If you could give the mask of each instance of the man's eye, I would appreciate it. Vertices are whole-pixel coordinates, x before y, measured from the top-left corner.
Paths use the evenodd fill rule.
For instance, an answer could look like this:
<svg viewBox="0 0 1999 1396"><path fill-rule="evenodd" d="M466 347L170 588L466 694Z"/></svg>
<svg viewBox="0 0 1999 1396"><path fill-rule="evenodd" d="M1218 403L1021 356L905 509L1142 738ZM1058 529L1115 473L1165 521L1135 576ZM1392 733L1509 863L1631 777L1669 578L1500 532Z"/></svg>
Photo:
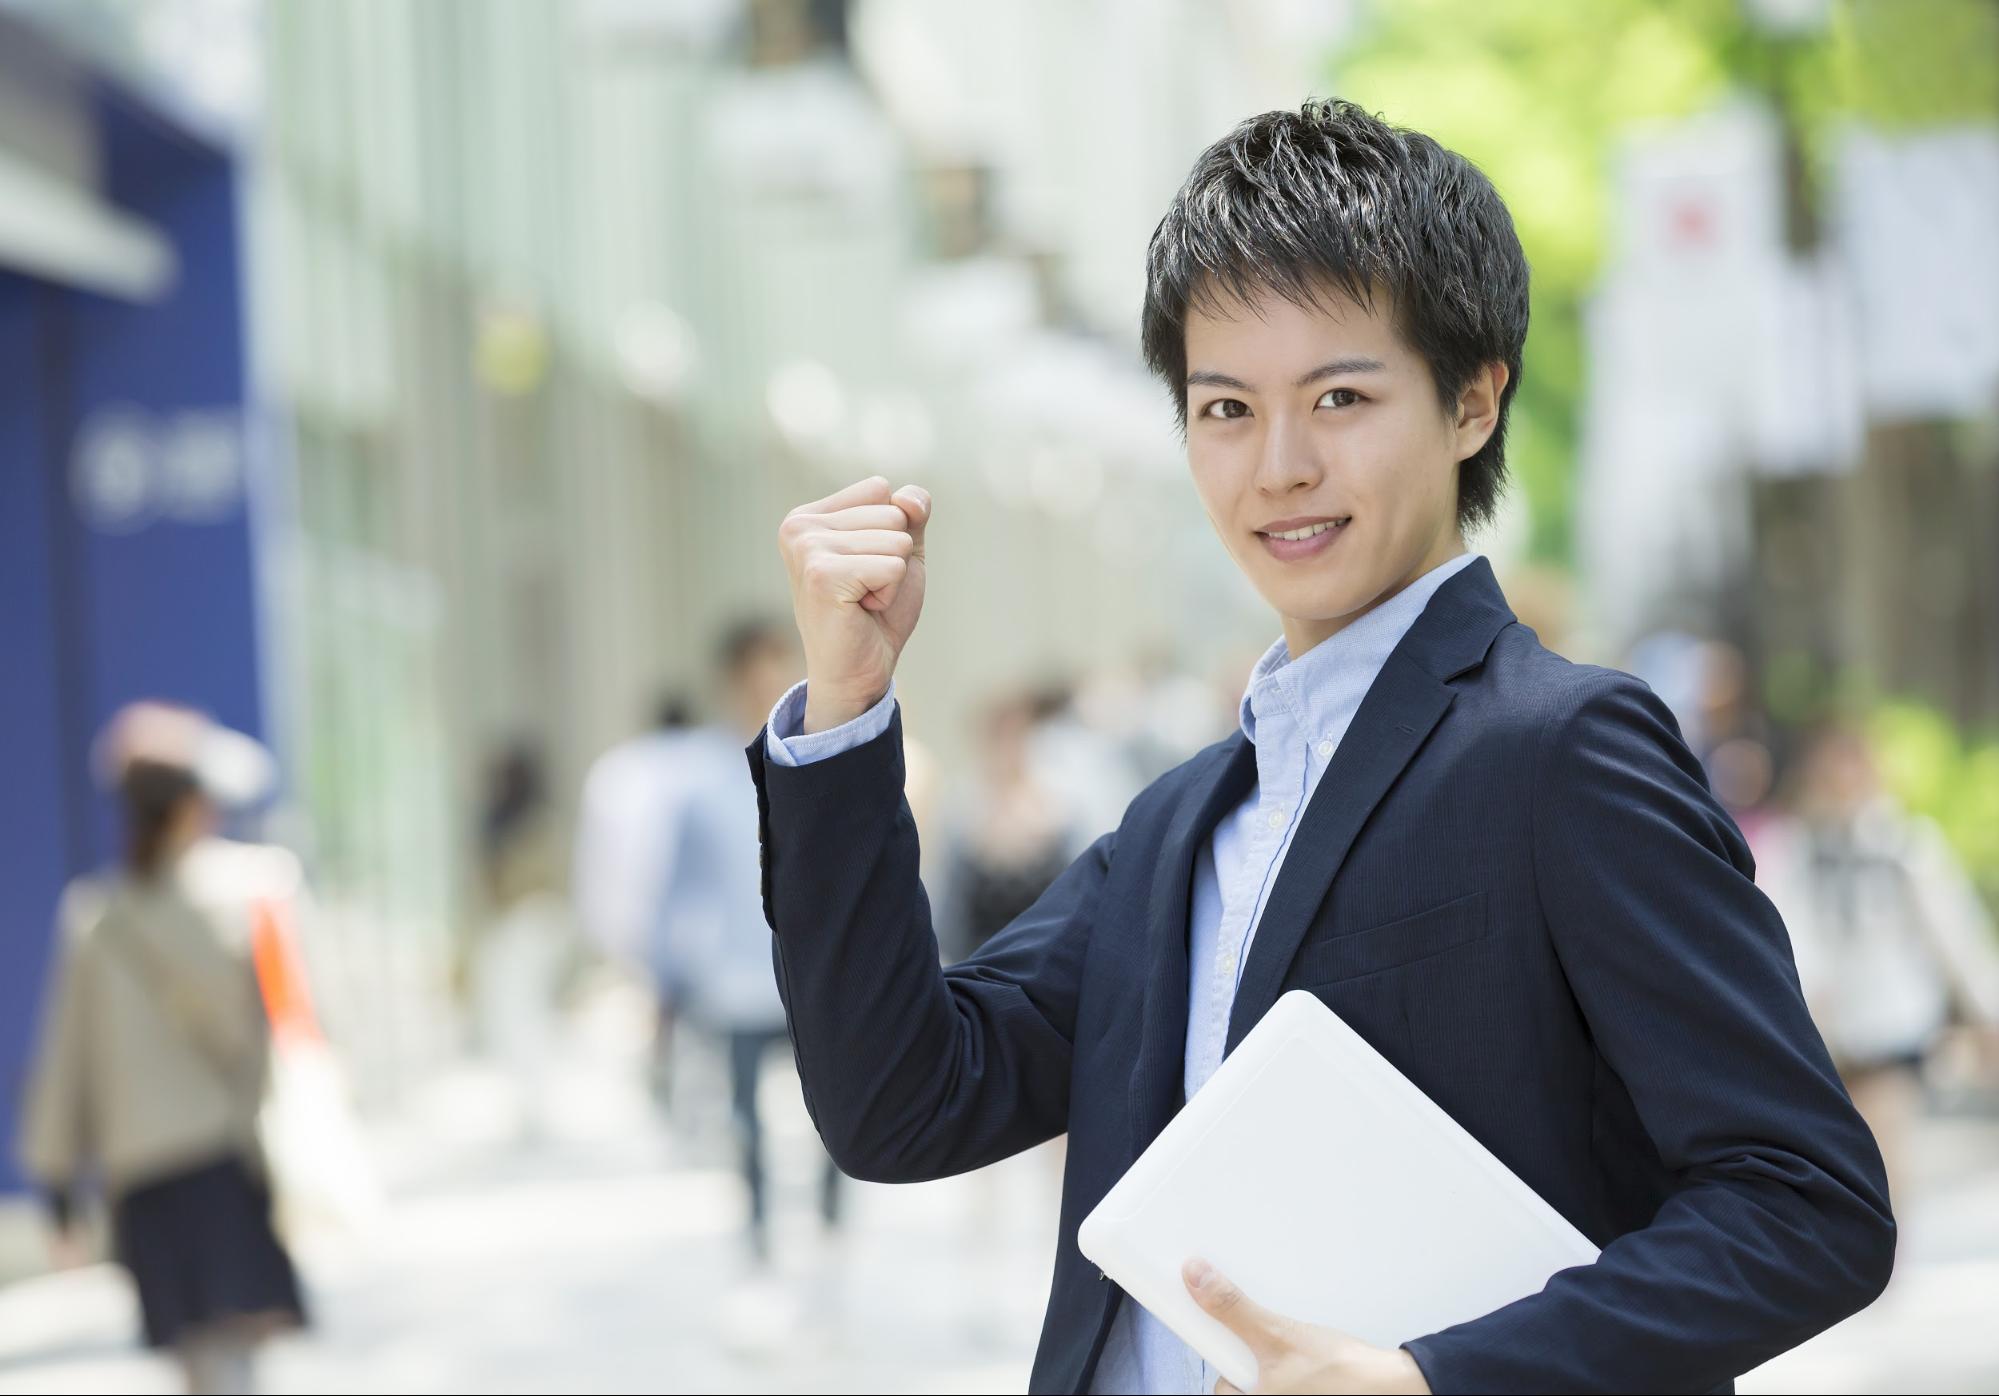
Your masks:
<svg viewBox="0 0 1999 1396"><path fill-rule="evenodd" d="M1218 399L1206 405L1202 410L1201 416L1219 420L1236 420L1249 415L1249 410L1246 404L1236 399Z"/></svg>
<svg viewBox="0 0 1999 1396"><path fill-rule="evenodd" d="M1360 395L1353 390L1345 388L1335 388L1322 395L1318 402L1318 406L1348 407L1361 401Z"/></svg>

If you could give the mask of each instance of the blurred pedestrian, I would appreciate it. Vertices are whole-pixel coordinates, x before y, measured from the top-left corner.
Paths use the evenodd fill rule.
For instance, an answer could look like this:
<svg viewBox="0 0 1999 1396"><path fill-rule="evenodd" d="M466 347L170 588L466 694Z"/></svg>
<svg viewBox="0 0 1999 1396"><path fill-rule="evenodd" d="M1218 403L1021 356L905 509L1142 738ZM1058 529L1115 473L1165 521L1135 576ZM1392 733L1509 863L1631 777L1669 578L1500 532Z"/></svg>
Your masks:
<svg viewBox="0 0 1999 1396"><path fill-rule="evenodd" d="M743 747L757 732L772 705L798 675L799 659L787 628L756 618L728 628L716 649L716 671L723 718L688 737L667 820L673 832L669 863L662 879L654 959L685 992L688 1016L727 1045L732 1105L749 1208L748 1239L753 1259L761 1265L770 1259L766 1128L758 1092L765 1059L789 1043L773 965L771 933L763 913L756 796L744 763ZM829 1230L839 1224L840 1174L828 1158L821 1175L818 1205Z"/></svg>
<svg viewBox="0 0 1999 1396"><path fill-rule="evenodd" d="M554 1047L559 981L572 944L565 897L562 849L539 753L523 742L503 750L490 769L480 828L480 848L486 909L472 968L473 996L482 1045L509 1074L515 1088L519 1137L532 1142L547 1133L547 1077Z"/></svg>
<svg viewBox="0 0 1999 1396"><path fill-rule="evenodd" d="M945 962L966 960L1034 904L1069 864L1077 834L1077 812L1032 758L1035 725L1047 697L1023 692L998 698L980 712L976 745L979 768L968 797L952 820L947 834L938 933ZM974 1172L968 1193L968 1243L980 1253L997 1244L1004 1204L1000 1178L992 1168ZM991 1307L1005 1302L999 1273L977 1275L974 1282L988 1288L977 1306L983 1323ZM1044 1150L1058 1184L1062 1155L1059 1141ZM974 1337L982 1339L988 1330L975 1324Z"/></svg>
<svg viewBox="0 0 1999 1396"><path fill-rule="evenodd" d="M572 874L573 901L584 932L599 950L644 972L655 1000L654 1046L648 1067L655 1102L664 1109L670 1102L676 1008L685 993L668 966L654 955L653 922L662 905L662 884L677 833L670 818L693 727L692 705L676 692L660 698L650 730L613 746L594 761L585 779L580 805Z"/></svg>
<svg viewBox="0 0 1999 1396"><path fill-rule="evenodd" d="M1133 748L1133 722L1123 710L1137 707L1140 693L1135 679L1112 665L1088 672L1074 687L1054 685L1039 694L1029 751L1039 778L1055 791L1073 815L1071 858L1102 832L1116 826L1126 805L1142 786Z"/></svg>
<svg viewBox="0 0 1999 1396"><path fill-rule="evenodd" d="M1142 783L1149 783L1226 733L1241 687L1226 696L1218 694L1211 679L1182 667L1175 657L1164 651L1153 651L1143 658L1139 667L1142 684L1142 723L1133 749L1136 767ZM1245 675L1254 662L1254 655L1244 665Z"/></svg>
<svg viewBox="0 0 1999 1396"><path fill-rule="evenodd" d="M255 1387L255 1351L272 1334L304 1324L304 1308L292 1262L274 1230L268 1172L257 1131L269 1064L269 1029L252 955L254 907L274 885L296 884L296 864L283 852L234 843L216 837L218 803L234 798L268 761L255 744L186 710L145 703L123 711L99 746L125 815L123 863L70 884L61 903L60 937L22 1131L24 1168L46 1188L55 1227L72 1256L80 1188L95 1177L108 1193L116 1255L135 1281L146 1342L174 1354L191 1392L248 1392Z"/></svg>
<svg viewBox="0 0 1999 1396"><path fill-rule="evenodd" d="M1059 791L1043 779L1030 755L1036 704L1030 696L1003 697L983 712L978 742L979 776L948 837L945 907L940 926L945 958L951 962L972 955L994 934L1030 907L1068 864L1075 839L1075 814Z"/></svg>
<svg viewBox="0 0 1999 1396"><path fill-rule="evenodd" d="M1999 947L1992 920L1951 847L1934 822L1905 810L1884 786L1872 746L1860 728L1833 721L1809 741L1797 772L1786 821L1764 833L1760 882L1785 916L1806 1000L1856 1104L1881 1145L1892 1189L1906 1183L1908 1133L1921 1104L1923 1065L1954 1019L1989 1034L1999 1027Z"/></svg>

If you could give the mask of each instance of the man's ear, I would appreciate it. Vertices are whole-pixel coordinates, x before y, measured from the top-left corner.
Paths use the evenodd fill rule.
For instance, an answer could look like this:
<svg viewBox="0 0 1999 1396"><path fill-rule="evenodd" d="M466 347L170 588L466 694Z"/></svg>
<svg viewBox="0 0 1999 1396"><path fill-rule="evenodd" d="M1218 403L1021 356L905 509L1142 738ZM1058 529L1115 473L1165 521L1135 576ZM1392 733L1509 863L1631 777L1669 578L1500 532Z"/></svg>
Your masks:
<svg viewBox="0 0 1999 1396"><path fill-rule="evenodd" d="M1456 457L1461 462L1468 459L1483 447L1495 429L1506 385L1510 380L1510 371L1504 362L1492 361L1480 366L1461 394L1457 407L1456 425L1457 439Z"/></svg>

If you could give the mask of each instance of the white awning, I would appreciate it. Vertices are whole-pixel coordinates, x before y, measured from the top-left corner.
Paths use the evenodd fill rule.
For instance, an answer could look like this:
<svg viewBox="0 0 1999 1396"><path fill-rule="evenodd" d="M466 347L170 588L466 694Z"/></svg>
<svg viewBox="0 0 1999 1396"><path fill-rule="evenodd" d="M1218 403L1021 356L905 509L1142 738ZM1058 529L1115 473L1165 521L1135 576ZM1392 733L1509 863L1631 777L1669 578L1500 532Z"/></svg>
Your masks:
<svg viewBox="0 0 1999 1396"><path fill-rule="evenodd" d="M89 193L0 149L0 266L103 294L139 301L158 299L172 284L179 268L171 244L148 224L99 201Z"/></svg>

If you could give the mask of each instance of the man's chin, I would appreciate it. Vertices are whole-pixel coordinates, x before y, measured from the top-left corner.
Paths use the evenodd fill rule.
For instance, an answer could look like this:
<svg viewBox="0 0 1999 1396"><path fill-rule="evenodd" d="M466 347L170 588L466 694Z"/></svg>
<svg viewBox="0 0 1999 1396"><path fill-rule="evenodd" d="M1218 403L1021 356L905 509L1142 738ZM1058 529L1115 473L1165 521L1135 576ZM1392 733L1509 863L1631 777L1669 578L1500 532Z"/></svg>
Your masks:
<svg viewBox="0 0 1999 1396"><path fill-rule="evenodd" d="M1337 626L1351 619L1368 605L1372 595L1365 588L1343 585L1336 589L1323 587L1305 591L1294 587L1275 594L1267 593L1265 598L1282 617L1310 626Z"/></svg>

